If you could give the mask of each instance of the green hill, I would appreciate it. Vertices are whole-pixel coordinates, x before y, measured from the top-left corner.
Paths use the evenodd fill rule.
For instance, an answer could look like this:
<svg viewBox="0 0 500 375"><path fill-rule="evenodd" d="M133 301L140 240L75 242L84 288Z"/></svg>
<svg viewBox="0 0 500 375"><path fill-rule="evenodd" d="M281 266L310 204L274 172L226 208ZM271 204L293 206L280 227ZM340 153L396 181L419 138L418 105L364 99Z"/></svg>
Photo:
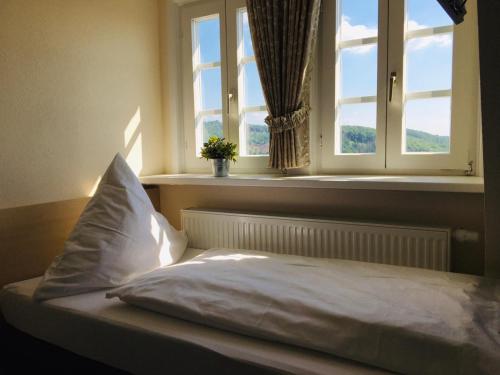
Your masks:
<svg viewBox="0 0 500 375"><path fill-rule="evenodd" d="M407 129L407 152L449 152L449 147L450 141L449 136L445 136L433 135L429 133L415 130L411 129Z"/></svg>
<svg viewBox="0 0 500 375"><path fill-rule="evenodd" d="M248 127L250 139L247 151L249 155L263 155L268 154L269 140L269 135L268 131L267 126L260 125L254 124L249 124ZM222 124L218 121L211 121L204 124L205 128L204 135L204 142L208 141L209 136L214 136L223 137L223 129Z"/></svg>
<svg viewBox="0 0 500 375"><path fill-rule="evenodd" d="M375 153L376 135L375 129L367 127L351 125L342 126L342 153ZM406 129L407 145L407 152L449 152L449 137L445 136L433 135L429 133L411 129Z"/></svg>
<svg viewBox="0 0 500 375"><path fill-rule="evenodd" d="M342 153L374 153L376 148L376 134L375 129L367 127L357 126L341 126L342 140Z"/></svg>
<svg viewBox="0 0 500 375"><path fill-rule="evenodd" d="M342 153L374 153L376 146L376 134L375 129L362 126L346 125L342 127ZM436 135L421 131L411 129L407 129L407 140L408 152L449 152L449 137ZM268 153L269 134L266 126L254 124L249 124L249 135L250 137L248 151L248 155L260 155ZM218 121L205 122L204 142L208 141L208 136L215 135L222 138L223 132L222 124Z"/></svg>
<svg viewBox="0 0 500 375"><path fill-rule="evenodd" d="M211 121L209 122L205 122L204 125L204 130L203 135L204 133L203 141L204 143L208 142L208 138L212 136L216 136L220 138L223 137L223 127L221 122L219 121Z"/></svg>

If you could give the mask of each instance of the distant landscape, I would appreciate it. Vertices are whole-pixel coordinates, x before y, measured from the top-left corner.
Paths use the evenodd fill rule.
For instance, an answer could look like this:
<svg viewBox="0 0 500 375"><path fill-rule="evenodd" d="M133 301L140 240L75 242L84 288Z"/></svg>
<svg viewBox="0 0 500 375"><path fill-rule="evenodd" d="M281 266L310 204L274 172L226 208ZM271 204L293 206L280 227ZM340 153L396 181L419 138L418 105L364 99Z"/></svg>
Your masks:
<svg viewBox="0 0 500 375"><path fill-rule="evenodd" d="M269 137L268 132L267 125L249 124L248 127L249 137L249 141L247 147L247 151L248 155L267 155L269 151ZM222 124L218 121L213 121L205 123L204 142L207 142L209 136L214 136L223 137Z"/></svg>
<svg viewBox="0 0 500 375"><path fill-rule="evenodd" d="M350 125L342 126L342 153L374 153L376 149L376 133L375 129L362 126ZM407 129L407 152L449 152L449 136L443 136L435 135L425 132L411 129ZM269 141L267 126L255 124L249 124L249 134L248 155L260 155L268 153ZM219 121L205 122L204 142L208 141L208 137L214 135L222 138L222 125Z"/></svg>
<svg viewBox="0 0 500 375"><path fill-rule="evenodd" d="M342 127L342 153L374 153L376 148L376 129L367 127L352 125L346 125ZM407 152L449 152L449 136L444 136L434 135L426 132L410 129L406 129Z"/></svg>

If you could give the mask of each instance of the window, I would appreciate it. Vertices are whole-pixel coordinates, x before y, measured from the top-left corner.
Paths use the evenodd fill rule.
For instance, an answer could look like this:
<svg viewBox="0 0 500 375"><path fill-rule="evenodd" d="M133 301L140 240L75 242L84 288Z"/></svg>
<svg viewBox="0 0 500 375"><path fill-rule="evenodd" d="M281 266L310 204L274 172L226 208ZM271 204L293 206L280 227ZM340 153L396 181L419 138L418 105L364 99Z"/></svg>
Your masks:
<svg viewBox="0 0 500 375"><path fill-rule="evenodd" d="M192 29L193 41L192 45L193 67L193 80L196 138L196 142L197 156L200 156L198 152L205 141L206 143L210 136L217 136L221 137L224 135L222 115L222 88L221 65L220 38L220 22L218 14L194 19L192 23Z"/></svg>
<svg viewBox="0 0 500 375"><path fill-rule="evenodd" d="M259 156L268 155L269 143L269 136L267 124L263 121L267 115L267 111L256 64L248 22L248 15L245 8L240 8L237 12L238 41L237 45L238 73L238 92L240 93L239 108L240 128L239 148L240 155L249 156Z"/></svg>
<svg viewBox="0 0 500 375"><path fill-rule="evenodd" d="M324 2L321 26L320 78L321 134L322 139L321 160L323 170L428 170L445 169L462 173L469 161L475 158L476 119L477 107L477 33L474 28L475 2L469 2L469 16L463 24L455 26L436 0L332 0ZM471 57L464 58L468 50Z"/></svg>
<svg viewBox="0 0 500 375"><path fill-rule="evenodd" d="M407 0L406 6L405 45L404 49L405 67L404 97L403 110L404 126L402 148L402 153L450 153L452 67L453 63L452 54L453 29L452 22L437 1L421 0Z"/></svg>
<svg viewBox="0 0 500 375"><path fill-rule="evenodd" d="M468 0L468 13L463 23L455 27L436 0L323 0L311 101L311 149L312 163L318 172L369 173L462 174L469 162L477 160L478 79L477 20L476 0ZM256 64L244 0L204 0L182 5L183 134L185 143L184 172L207 172L209 164L199 158L199 150L210 135L222 136L238 145L239 158L232 170L239 173L269 173L268 162L269 132L264 120L267 112Z"/></svg>
<svg viewBox="0 0 500 375"><path fill-rule="evenodd" d="M238 144L239 157L234 169L244 172L265 171L267 165L269 141L268 128L264 121L267 111L256 64L248 22L248 17L243 0L209 1L184 6L182 10L184 85L183 92L186 151L185 163L187 171L196 172L205 170L209 164L199 158L201 146L212 135L223 137Z"/></svg>
<svg viewBox="0 0 500 375"><path fill-rule="evenodd" d="M362 3L355 1L343 1L339 3L339 30L337 34L337 54L338 58L337 71L338 82L337 93L338 98L336 107L335 152L340 155L347 154L376 154L377 100L377 77L378 11L377 0L366 0ZM364 133L369 138L370 142L364 142ZM357 24L365 25L364 27L354 26Z"/></svg>

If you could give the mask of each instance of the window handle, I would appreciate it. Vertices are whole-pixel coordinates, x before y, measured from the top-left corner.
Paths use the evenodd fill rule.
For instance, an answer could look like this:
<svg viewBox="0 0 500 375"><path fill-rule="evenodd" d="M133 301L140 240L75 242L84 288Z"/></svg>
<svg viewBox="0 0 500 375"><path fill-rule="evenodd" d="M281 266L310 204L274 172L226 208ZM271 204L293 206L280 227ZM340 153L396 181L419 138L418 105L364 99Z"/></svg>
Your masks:
<svg viewBox="0 0 500 375"><path fill-rule="evenodd" d="M396 84L397 78L397 73L395 72L391 72L389 86L389 102L392 102L393 93L394 85Z"/></svg>
<svg viewBox="0 0 500 375"><path fill-rule="evenodd" d="M236 96L234 88L233 90L230 90L227 95L227 112L229 115L231 103L235 100Z"/></svg>

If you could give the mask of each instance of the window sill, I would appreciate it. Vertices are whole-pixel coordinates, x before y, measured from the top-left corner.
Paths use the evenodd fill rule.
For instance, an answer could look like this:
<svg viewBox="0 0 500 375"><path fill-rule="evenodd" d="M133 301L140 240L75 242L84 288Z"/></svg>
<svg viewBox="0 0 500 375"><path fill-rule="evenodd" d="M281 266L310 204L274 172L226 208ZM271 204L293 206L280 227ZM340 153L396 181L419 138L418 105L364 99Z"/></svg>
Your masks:
<svg viewBox="0 0 500 375"><path fill-rule="evenodd" d="M233 174L227 177L218 178L205 174L178 174L176 175L162 175L146 176L139 178L143 184L160 185L186 185L219 186L268 187L297 188L355 189L370 190L415 191L470 193L484 193L483 177L453 176L387 176L353 175L293 176L271 175L259 175Z"/></svg>

